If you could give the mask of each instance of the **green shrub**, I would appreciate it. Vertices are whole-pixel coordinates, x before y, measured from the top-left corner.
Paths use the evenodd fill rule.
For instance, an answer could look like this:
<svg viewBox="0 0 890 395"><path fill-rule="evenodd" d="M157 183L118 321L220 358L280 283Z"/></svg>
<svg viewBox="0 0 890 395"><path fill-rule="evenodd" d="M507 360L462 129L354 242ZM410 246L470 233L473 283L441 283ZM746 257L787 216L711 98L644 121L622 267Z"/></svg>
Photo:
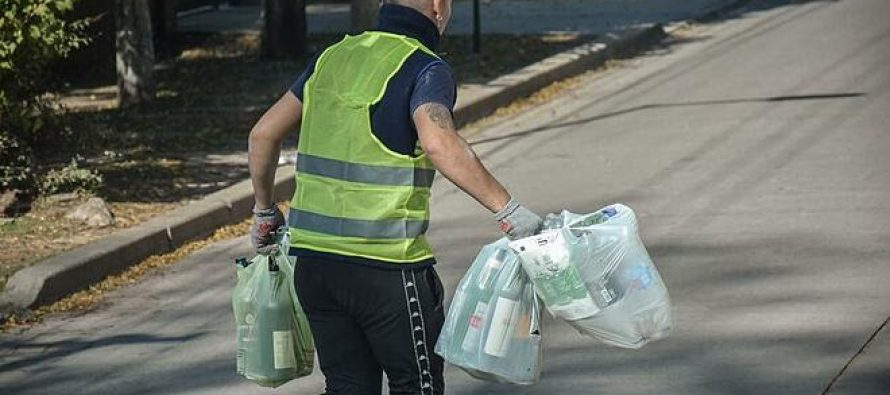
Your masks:
<svg viewBox="0 0 890 395"><path fill-rule="evenodd" d="M58 113L44 95L52 87L53 79L48 70L53 62L68 55L70 51L84 45L87 41L82 35L85 21L68 22L63 16L73 8L74 0L0 0L0 162L0 190L13 189L33 190L37 185L35 158L41 150L60 144L56 138L65 133L65 127L58 120Z"/></svg>
<svg viewBox="0 0 890 395"><path fill-rule="evenodd" d="M30 150L27 146L23 146L21 142L14 136L6 132L5 126L0 132L0 191L19 187L20 188L29 184L32 172Z"/></svg>
<svg viewBox="0 0 890 395"><path fill-rule="evenodd" d="M48 195L57 193L76 192L90 194L95 194L102 187L103 181L102 177L98 172L85 169L79 167L76 159L72 159L69 165L60 169L55 169L51 170L41 177L39 192L43 195Z"/></svg>

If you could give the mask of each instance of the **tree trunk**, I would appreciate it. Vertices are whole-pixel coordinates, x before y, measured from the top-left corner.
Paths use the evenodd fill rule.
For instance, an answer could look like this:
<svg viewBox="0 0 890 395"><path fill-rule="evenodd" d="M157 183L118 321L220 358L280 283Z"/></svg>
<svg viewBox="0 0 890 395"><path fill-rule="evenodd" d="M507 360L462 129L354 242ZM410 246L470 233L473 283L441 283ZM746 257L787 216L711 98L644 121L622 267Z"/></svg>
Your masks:
<svg viewBox="0 0 890 395"><path fill-rule="evenodd" d="M263 14L264 24L262 34L262 51L264 57L271 58L296 57L302 55L305 50L306 35L307 33L305 7L305 0L263 0Z"/></svg>
<svg viewBox="0 0 890 395"><path fill-rule="evenodd" d="M150 13L147 0L116 0L116 19L117 23L116 40L116 63L118 86L118 99L120 107L125 107L153 100L155 96L155 83L153 69L155 62Z"/></svg>
<svg viewBox="0 0 890 395"><path fill-rule="evenodd" d="M375 27L379 5L379 0L351 0L351 28L353 32L359 32L371 29Z"/></svg>
<svg viewBox="0 0 890 395"><path fill-rule="evenodd" d="M150 6L153 25L152 26L154 36L167 39L173 36L177 30L177 12L178 0L150 0Z"/></svg>

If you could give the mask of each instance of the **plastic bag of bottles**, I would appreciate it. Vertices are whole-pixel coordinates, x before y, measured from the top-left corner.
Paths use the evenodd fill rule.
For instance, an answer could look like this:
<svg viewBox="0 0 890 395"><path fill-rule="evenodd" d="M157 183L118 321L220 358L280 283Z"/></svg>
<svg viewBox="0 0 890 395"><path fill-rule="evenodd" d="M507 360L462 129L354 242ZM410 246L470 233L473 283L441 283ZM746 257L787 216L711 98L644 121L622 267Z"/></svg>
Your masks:
<svg viewBox="0 0 890 395"><path fill-rule="evenodd" d="M465 370L472 376L484 380L524 385L531 385L537 382L541 368L540 310L532 285L521 268L515 253L509 249L507 239L502 239L483 248L459 284L449 310L435 349L445 360Z"/></svg>
<svg viewBox="0 0 890 395"><path fill-rule="evenodd" d="M582 333L593 337L607 344L619 347L637 349L650 342L668 336L672 324L670 302L667 290L639 237L636 216L630 208L617 203L590 214L581 215L563 211L560 215L548 215L542 234L511 243L511 247L518 251L524 268L531 278L545 305L555 317L563 319ZM559 303L571 298L575 315L566 315L565 304L554 303L554 298L548 294L560 294ZM577 290L578 278L583 284L589 298L585 301L585 295ZM551 273L559 273L559 269L569 273L558 277ZM548 281L556 283L560 288L549 285ZM566 268L571 266L576 272Z"/></svg>
<svg viewBox="0 0 890 395"><path fill-rule="evenodd" d="M237 328L237 347L236 364L238 374L262 386L277 387L291 380L311 374L314 366L314 345L307 319L297 298L294 287L294 270L295 260L277 250L268 256L259 255L248 261L243 258L237 260L237 284L233 293L232 302Z"/></svg>

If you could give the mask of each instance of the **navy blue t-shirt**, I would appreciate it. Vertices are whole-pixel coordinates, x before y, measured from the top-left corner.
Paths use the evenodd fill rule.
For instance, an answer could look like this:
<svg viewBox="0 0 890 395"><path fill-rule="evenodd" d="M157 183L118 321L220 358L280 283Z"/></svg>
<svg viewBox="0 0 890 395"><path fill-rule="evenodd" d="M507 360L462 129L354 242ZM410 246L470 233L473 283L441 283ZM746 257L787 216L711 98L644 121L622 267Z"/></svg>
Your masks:
<svg viewBox="0 0 890 395"><path fill-rule="evenodd" d="M372 133L388 148L397 153L416 156L418 136L412 117L415 110L420 106L427 103L438 103L453 111L456 99L456 84L451 69L445 61L419 50L411 54L400 69L388 82L383 98L371 108ZM438 29L426 16L410 8L386 3L380 8L378 30L402 35L416 39L433 52L437 49L439 38ZM302 248L291 248L292 255L325 259L331 259L380 267L405 269L428 266L436 263L433 258L411 264L393 264L376 260L328 253ZM319 54L310 60L306 69L291 86L290 90L299 100L303 101L305 84L314 71Z"/></svg>

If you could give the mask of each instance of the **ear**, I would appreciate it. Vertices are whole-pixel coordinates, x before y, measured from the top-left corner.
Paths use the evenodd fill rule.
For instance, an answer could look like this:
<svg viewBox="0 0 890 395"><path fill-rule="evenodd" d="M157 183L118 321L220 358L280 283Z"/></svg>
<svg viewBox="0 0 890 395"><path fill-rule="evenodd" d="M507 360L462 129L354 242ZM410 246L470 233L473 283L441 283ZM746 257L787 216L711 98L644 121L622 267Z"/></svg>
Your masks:
<svg viewBox="0 0 890 395"><path fill-rule="evenodd" d="M448 0L432 0L432 6L433 16L437 21L441 21L444 17L445 8L445 2Z"/></svg>
<svg viewBox="0 0 890 395"><path fill-rule="evenodd" d="M449 7L451 0L432 0L432 14L431 16L434 22L439 29L441 34L443 28L443 24L447 24L446 18L448 18Z"/></svg>

